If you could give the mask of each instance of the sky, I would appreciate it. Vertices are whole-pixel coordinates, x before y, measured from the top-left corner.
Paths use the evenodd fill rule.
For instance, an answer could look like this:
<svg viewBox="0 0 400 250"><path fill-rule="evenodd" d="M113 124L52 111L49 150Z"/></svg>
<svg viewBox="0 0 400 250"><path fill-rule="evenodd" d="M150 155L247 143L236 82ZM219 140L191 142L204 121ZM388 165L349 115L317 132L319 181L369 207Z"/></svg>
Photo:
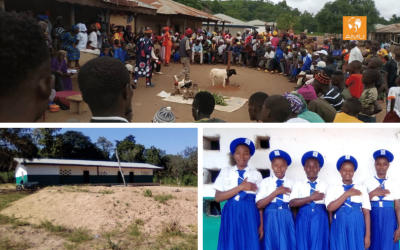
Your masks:
<svg viewBox="0 0 400 250"><path fill-rule="evenodd" d="M306 9L307 12L317 14L324 6L329 0L286 0L288 6L299 9L299 11L303 13ZM375 4L375 5L380 13L381 16L388 20L394 14L398 15L399 13L400 5L400 1L398 0L384 0L386 1L378 0L374 0ZM272 2L277 3L283 1L281 0L271 0ZM333 1L335 0L330 0Z"/></svg>
<svg viewBox="0 0 400 250"><path fill-rule="evenodd" d="M188 146L193 147L198 145L197 141L198 137L196 128L150 128L152 129L144 128L62 128L60 133L64 133L69 130L82 132L85 135L90 137L92 142L95 143L100 136L104 137L115 144L115 140L123 140L126 136L131 135L135 136L136 142L143 145L147 148L154 146L162 150L165 150L167 154L176 154L184 150Z"/></svg>

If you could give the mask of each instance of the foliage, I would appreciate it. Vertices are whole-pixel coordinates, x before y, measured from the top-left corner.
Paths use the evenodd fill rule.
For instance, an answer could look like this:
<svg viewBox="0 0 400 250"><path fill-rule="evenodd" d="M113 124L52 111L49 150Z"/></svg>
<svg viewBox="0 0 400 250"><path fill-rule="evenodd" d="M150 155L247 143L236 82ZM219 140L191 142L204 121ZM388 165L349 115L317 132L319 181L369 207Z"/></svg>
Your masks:
<svg viewBox="0 0 400 250"><path fill-rule="evenodd" d="M176 198L175 197L169 194L170 195L161 194L163 195L155 195L154 198L155 201L159 201L161 203L165 204L166 201L172 199Z"/></svg>
<svg viewBox="0 0 400 250"><path fill-rule="evenodd" d="M10 205L10 203L16 201L29 195L29 194L21 192L14 192L12 193L1 194L0 197L0 211L4 209Z"/></svg>
<svg viewBox="0 0 400 250"><path fill-rule="evenodd" d="M379 12L376 8L374 0L337 0L335 1L326 3L319 13L315 17L319 24L319 31L329 33L333 33L338 34L342 33L343 29L343 16L367 16L367 31L368 33L373 30L375 24L377 24L379 20Z"/></svg>
<svg viewBox="0 0 400 250"><path fill-rule="evenodd" d="M146 197L152 197L152 191L148 189L144 190L143 191L143 196Z"/></svg>
<svg viewBox="0 0 400 250"><path fill-rule="evenodd" d="M8 172L0 172L0 184L7 183L13 183L17 182L15 180L15 171L12 171Z"/></svg>
<svg viewBox="0 0 400 250"><path fill-rule="evenodd" d="M31 133L31 129L19 128L0 128L0 171L8 171L13 170L17 166L14 164L12 164L14 158L22 158L27 160L31 160L39 157L38 153L39 149L35 144Z"/></svg>
<svg viewBox="0 0 400 250"><path fill-rule="evenodd" d="M111 151L113 150L114 144L106 139L107 138L100 136L102 137L99 137L96 143L96 144L102 151L103 156L107 159L109 159Z"/></svg>

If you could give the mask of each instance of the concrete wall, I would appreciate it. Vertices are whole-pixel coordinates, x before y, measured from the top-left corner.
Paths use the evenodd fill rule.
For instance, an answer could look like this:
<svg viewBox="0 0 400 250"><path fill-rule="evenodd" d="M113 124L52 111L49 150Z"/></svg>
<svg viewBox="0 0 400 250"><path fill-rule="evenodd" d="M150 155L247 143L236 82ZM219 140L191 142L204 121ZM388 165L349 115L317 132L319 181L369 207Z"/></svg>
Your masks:
<svg viewBox="0 0 400 250"><path fill-rule="evenodd" d="M126 25L131 25L133 30L135 26L134 22L134 18L129 24L127 22L128 16L126 15L121 16L120 14L114 15L116 14L110 14L110 24L116 24L117 26L120 25L126 27Z"/></svg>
<svg viewBox="0 0 400 250"><path fill-rule="evenodd" d="M280 149L289 153L292 159L292 163L287 172L287 176L293 180L297 180L301 178L306 178L301 162L301 158L306 151L317 150L324 156L325 164L320 173L320 178L330 184L341 181L341 177L336 168L336 162L341 156L350 154L356 158L358 162L359 168L354 177L355 182L362 182L375 174L373 152L379 149L386 149L392 152L395 156L387 175L400 177L400 170L397 166L400 162L400 154L397 153L400 146L400 129L277 129L204 129L203 137L220 137L220 150L204 150L203 157L203 166L206 175L208 169L219 169L229 166L228 162L229 146L231 141L239 137L246 137L256 142L258 136L270 136L270 149L257 149L254 155L249 162L249 166L259 169L270 169L269 153L273 150ZM213 197L215 193L210 184L204 184L203 193L203 197Z"/></svg>
<svg viewBox="0 0 400 250"><path fill-rule="evenodd" d="M173 33L178 32L176 31L184 32L185 24L185 20L181 17L161 15L152 15L138 14L137 19L137 31L139 31L141 27L150 27L157 35L161 35L161 29L167 25L168 19L170 16L170 21ZM202 28L202 24L201 20L186 19L186 28L191 28L192 30L196 30Z"/></svg>

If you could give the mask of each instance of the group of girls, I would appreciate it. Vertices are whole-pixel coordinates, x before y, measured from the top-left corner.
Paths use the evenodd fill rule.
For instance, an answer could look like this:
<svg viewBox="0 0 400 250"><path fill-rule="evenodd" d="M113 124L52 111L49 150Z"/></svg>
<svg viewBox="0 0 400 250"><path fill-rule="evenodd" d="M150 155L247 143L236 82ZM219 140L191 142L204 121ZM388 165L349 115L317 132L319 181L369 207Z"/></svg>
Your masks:
<svg viewBox="0 0 400 250"><path fill-rule="evenodd" d="M362 185L353 183L353 177L358 167L357 161L353 156L347 155L340 157L337 163L337 168L342 178L340 183L328 186L326 182L318 178L318 174L324 163L324 157L318 152L314 151L306 152L301 160L307 179L294 182L286 177L286 171L293 161L287 152L280 150L273 150L269 156L273 175L264 179L255 168L248 167L248 163L255 150L254 142L246 138L238 138L231 142L230 151L237 165L222 169L214 184L216 202L227 201L222 210L221 221L218 244L218 250L336 250L390 250L399 249L400 230L397 226L400 222L400 193L399 184L392 178L387 176L387 171L394 157L392 153L386 150L379 150L374 153L376 175L368 180ZM295 216L291 210L297 211Z"/></svg>

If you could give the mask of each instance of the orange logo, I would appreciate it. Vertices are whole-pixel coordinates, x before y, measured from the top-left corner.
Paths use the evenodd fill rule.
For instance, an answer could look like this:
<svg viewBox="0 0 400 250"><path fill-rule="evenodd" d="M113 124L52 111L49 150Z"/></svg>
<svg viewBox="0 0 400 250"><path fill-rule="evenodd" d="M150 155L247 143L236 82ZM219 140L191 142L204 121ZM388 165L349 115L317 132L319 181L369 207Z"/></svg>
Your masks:
<svg viewBox="0 0 400 250"><path fill-rule="evenodd" d="M365 16L343 16L343 40L367 40L367 17Z"/></svg>

